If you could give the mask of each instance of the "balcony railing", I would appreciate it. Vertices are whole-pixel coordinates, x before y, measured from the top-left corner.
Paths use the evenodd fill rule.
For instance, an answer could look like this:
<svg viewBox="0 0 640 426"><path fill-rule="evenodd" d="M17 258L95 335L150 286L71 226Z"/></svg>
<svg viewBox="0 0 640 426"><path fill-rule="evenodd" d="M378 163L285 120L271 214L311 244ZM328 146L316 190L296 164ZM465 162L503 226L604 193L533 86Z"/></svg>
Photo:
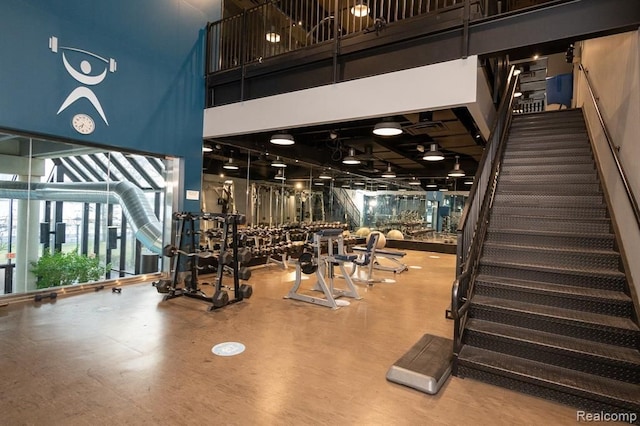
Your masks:
<svg viewBox="0 0 640 426"><path fill-rule="evenodd" d="M248 64L262 61L267 58L328 42L353 34L375 32L396 22L427 14L462 6L466 0L401 0L397 1L383 0L368 1L356 0L275 0L244 11L243 13L208 25L208 50L207 73L233 69ZM472 1L479 8L482 2Z"/></svg>

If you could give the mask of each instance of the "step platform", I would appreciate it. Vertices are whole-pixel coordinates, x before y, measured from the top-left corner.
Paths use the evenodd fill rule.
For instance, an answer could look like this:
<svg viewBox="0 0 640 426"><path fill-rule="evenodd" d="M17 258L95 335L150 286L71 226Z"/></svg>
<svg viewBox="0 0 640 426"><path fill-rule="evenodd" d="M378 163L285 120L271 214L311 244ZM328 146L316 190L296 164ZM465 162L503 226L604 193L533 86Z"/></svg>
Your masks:
<svg viewBox="0 0 640 426"><path fill-rule="evenodd" d="M436 394L450 375L453 357L453 343L451 339L426 334L389 369L386 376L387 380L415 389L428 394Z"/></svg>

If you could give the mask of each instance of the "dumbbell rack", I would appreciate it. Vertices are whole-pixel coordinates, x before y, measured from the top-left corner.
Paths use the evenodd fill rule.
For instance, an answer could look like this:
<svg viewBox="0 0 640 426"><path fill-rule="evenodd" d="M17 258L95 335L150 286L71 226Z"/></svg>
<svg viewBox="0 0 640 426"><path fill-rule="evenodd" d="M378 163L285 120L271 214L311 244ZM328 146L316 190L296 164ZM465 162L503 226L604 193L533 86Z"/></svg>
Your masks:
<svg viewBox="0 0 640 426"><path fill-rule="evenodd" d="M194 214L187 212L173 214L174 219L177 223L176 230L176 247L173 264L172 278L170 283L160 281L154 284L159 292L167 293L162 300L166 301L178 297L184 296L210 302L209 311L242 301L243 299L251 297L252 291L251 286L244 284L240 285L238 258L238 224L243 222L244 215L234 214L220 214L212 213ZM215 290L213 296L208 296L198 288L197 269L198 271L197 259L201 257L211 257L195 251L196 246L196 235L200 235L196 229L195 220L213 220L222 224L222 234L219 253L217 258L218 264L214 286ZM222 259L232 245L233 259L230 266L233 272L233 287L234 297L230 299L223 285L224 266L226 262ZM185 287L179 287L178 280L178 273L189 268L191 275L185 281ZM229 244L229 232L231 232L231 244ZM187 248L189 252L185 252L182 248ZM192 256L195 261L188 261ZM181 267L185 264L189 266ZM184 240L185 236L188 240Z"/></svg>

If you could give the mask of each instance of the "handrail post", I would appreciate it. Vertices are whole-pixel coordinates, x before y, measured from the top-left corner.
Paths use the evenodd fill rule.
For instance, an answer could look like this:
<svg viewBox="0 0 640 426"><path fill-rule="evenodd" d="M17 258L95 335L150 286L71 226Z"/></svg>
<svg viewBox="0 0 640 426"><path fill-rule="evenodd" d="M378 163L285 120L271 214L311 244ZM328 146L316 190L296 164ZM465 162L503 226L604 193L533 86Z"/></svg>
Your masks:
<svg viewBox="0 0 640 426"><path fill-rule="evenodd" d="M469 32L470 10L470 0L464 0L463 19L462 54L462 59L466 59L468 57L469 49Z"/></svg>
<svg viewBox="0 0 640 426"><path fill-rule="evenodd" d="M241 77L240 86L240 102L244 101L245 78L246 76L245 56L245 52L247 52L246 45L246 28L247 14L246 9L243 9L242 16L241 26L240 55Z"/></svg>

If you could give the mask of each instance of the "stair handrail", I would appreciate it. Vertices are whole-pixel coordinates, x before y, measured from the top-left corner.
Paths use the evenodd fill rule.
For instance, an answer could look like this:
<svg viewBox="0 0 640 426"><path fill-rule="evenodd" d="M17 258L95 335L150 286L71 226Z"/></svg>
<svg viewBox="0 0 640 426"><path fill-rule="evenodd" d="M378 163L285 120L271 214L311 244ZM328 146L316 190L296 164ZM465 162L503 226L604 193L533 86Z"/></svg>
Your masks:
<svg viewBox="0 0 640 426"><path fill-rule="evenodd" d="M359 210L353 201L351 197L349 197L345 190L341 188L335 188L334 186L333 190L336 197L352 220L355 224L355 226L360 226L360 218L361 214Z"/></svg>
<svg viewBox="0 0 640 426"><path fill-rule="evenodd" d="M452 286L451 305L451 314L454 320L454 359L456 359L462 344L462 334L466 321L466 314L470 305L470 296L473 290L473 276L479 261L480 253L487 229L490 209L493 203L497 181L500 172L502 157L513 113L513 103L518 77L515 73L515 67L512 66L508 74L504 92L502 96L497 115L494 121L488 143L484 150L469 196L458 225L458 236L456 278ZM456 366L454 361L454 375Z"/></svg>
<svg viewBox="0 0 640 426"><path fill-rule="evenodd" d="M611 152L624 187L634 213L635 218L639 228L640 228L640 210L638 202L629 184L628 179L620 160L619 152L619 148L614 145L612 137L602 115L598 97L596 96L592 81L590 79L588 70L581 64L579 64L579 68L584 74L588 89L595 108L596 113Z"/></svg>

